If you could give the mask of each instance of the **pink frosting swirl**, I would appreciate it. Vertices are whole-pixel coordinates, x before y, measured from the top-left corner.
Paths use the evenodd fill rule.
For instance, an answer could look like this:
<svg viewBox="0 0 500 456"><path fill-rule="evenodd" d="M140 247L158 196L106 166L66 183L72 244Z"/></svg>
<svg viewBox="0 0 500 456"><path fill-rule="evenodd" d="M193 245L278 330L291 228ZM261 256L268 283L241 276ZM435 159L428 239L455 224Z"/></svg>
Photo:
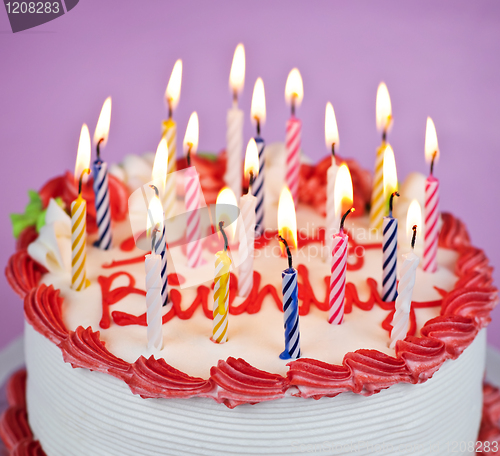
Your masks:
<svg viewBox="0 0 500 456"><path fill-rule="evenodd" d="M47 272L45 268L34 261L28 254L26 250L20 250L11 256L6 267L5 272L6 277L13 290L23 299L39 282L43 274Z"/></svg>

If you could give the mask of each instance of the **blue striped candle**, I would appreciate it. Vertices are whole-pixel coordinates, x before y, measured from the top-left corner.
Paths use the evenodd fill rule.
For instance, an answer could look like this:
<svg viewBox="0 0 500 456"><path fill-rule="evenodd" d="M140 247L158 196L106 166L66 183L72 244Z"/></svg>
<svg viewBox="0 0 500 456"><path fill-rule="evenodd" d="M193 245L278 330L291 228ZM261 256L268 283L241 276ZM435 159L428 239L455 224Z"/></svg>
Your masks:
<svg viewBox="0 0 500 456"><path fill-rule="evenodd" d="M285 343L285 349L280 355L280 359L296 359L301 356L300 347L299 315L298 298L298 293L297 270L292 267L285 269L282 273L283 310L284 312Z"/></svg>
<svg viewBox="0 0 500 456"><path fill-rule="evenodd" d="M264 224L264 206L265 202L264 197L264 189L265 149L265 141L259 136L254 138L257 145L259 158L259 172L253 184L252 189L253 193L256 198L256 224L255 226L256 238L263 234L265 229Z"/></svg>
<svg viewBox="0 0 500 456"><path fill-rule="evenodd" d="M111 221L111 215L109 191L108 181L107 164L98 157L93 164L93 168L94 182L93 186L95 197L96 219L98 230L98 238L94 244L95 246L105 250L110 249L112 244Z"/></svg>
<svg viewBox="0 0 500 456"><path fill-rule="evenodd" d="M391 194L389 204L389 215L383 218L383 268L382 291L382 300L385 302L391 302L396 300L397 294L397 232L398 224L397 219L392 217L393 196L399 196L399 193L395 192Z"/></svg>
<svg viewBox="0 0 500 456"><path fill-rule="evenodd" d="M167 268L166 245L165 228L165 224L163 224L162 234L155 244L155 252L157 255L161 255L161 291L162 305L165 306L168 301L168 279Z"/></svg>

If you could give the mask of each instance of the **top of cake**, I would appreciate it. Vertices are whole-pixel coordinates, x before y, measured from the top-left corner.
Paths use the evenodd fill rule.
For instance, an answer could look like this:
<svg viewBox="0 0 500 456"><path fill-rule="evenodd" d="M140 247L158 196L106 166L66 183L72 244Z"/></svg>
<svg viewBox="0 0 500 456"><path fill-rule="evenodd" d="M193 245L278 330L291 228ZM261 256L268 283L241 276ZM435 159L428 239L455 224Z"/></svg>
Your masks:
<svg viewBox="0 0 500 456"><path fill-rule="evenodd" d="M321 252L324 239L327 159L315 166L302 163L299 202L297 209L298 249L294 254L294 265L298 272L301 346L302 357L296 360L282 360L278 356L283 349L283 319L281 285L281 271L286 268L286 259L280 255L276 224L277 196L283 181L280 147L271 145L267 156L273 158L266 171L266 233L256 241L253 288L247 299L237 296L238 268L231 269L229 304L228 343L216 344L211 341L212 323L214 253L221 249L221 241L207 235L203 244L203 256L206 262L195 274L182 261L169 259L169 302L163 309L163 351L148 351L145 294L144 251L136 247L126 215L128 194L151 179L152 156L128 156L121 165L111 168L110 187L114 248L103 251L92 246L95 217L90 180L82 192L88 198L88 221L87 275L90 285L82 293L71 289L71 233L69 217L52 198L59 198L67 207L76 196L72 175L68 174L49 182L39 193L41 207L47 207L46 224L39 237L32 228L26 228L21 235L17 253L11 259L6 271L10 284L24 298L27 321L61 348L65 361L75 366L108 373L124 380L133 392L145 397L210 397L229 406L279 398L289 394L305 397L333 396L346 390L368 395L399 382L421 383L431 376L447 358L455 358L470 344L479 330L489 322L489 312L497 302L496 289L492 287L491 270L483 251L471 246L464 225L449 214L442 214L437 273L430 273L418 268L407 337L393 348L389 347L395 303L381 300L382 258L381 235L369 229L368 216L364 211L370 197L371 177L351 160L350 168L355 184L354 202L360 216L346 221L349 244L345 309L343 325L330 325L327 320L330 265ZM212 204L221 186L225 160L223 155L214 160L194 158L207 204ZM395 211L405 212L410 198L423 198L422 179L413 175L406 185L406 199L395 204ZM172 230L172 235L167 234L169 249L183 259L183 230ZM400 230L400 253L411 250L404 230ZM238 247L230 243L228 251L238 265ZM178 213L184 212L183 202L178 201ZM422 245L417 243L415 252L421 255Z"/></svg>

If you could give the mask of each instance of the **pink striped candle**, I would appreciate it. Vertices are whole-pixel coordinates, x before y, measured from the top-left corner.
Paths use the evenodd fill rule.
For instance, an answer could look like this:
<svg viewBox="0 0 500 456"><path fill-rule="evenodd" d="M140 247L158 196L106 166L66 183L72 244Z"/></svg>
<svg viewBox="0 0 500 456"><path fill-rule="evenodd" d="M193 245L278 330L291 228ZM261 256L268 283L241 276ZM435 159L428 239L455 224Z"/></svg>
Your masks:
<svg viewBox="0 0 500 456"><path fill-rule="evenodd" d="M332 250L331 277L330 282L329 315L328 320L330 324L340 324L343 322L344 314L345 289L346 281L347 252L348 250L348 237L344 231L344 225L345 219L350 213L354 211L354 208L350 208L343 216L340 225L339 233L333 235Z"/></svg>
<svg viewBox="0 0 500 456"><path fill-rule="evenodd" d="M296 206L298 202L298 193L300 169L301 126L301 121L295 117L295 113L296 107L300 105L303 98L303 83L299 70L294 67L289 74L286 82L285 91L285 98L291 107L291 116L286 125L286 137L285 141L286 151L286 171L285 178L286 186L289 188Z"/></svg>
<svg viewBox="0 0 500 456"><path fill-rule="evenodd" d="M425 193L424 220L425 233L424 240L423 270L429 272L435 272L437 269L437 260L438 240L439 234L438 230L439 208L439 181L434 176L430 175L426 180Z"/></svg>
<svg viewBox="0 0 500 456"><path fill-rule="evenodd" d="M439 156L439 151L436 130L432 120L429 116L427 120L425 142L425 155L428 162L430 162L430 174L426 181L425 194L424 217L424 243L423 266L423 271L434 273L437 269L437 259L438 241L439 233L438 229L439 211L439 182L433 175L434 165Z"/></svg>
<svg viewBox="0 0 500 456"><path fill-rule="evenodd" d="M186 241L187 257L188 267L193 268L199 267L202 263L202 253L201 230L200 214L199 210L200 204L200 191L201 187L199 181L199 177L194 165L186 169L184 178L185 192L185 203L187 215Z"/></svg>
<svg viewBox="0 0 500 456"><path fill-rule="evenodd" d="M300 157L301 135L301 121L293 115L288 119L286 126L286 183L292 194L296 206L298 202L299 171L300 173Z"/></svg>

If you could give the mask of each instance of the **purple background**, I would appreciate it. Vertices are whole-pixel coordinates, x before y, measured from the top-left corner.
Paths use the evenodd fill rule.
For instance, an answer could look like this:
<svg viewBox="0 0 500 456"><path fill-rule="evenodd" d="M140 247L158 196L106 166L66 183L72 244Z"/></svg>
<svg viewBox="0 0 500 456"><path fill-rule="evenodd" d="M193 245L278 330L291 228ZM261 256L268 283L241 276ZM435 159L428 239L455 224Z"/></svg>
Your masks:
<svg viewBox="0 0 500 456"><path fill-rule="evenodd" d="M496 1L314 1L195 1L121 1L82 0L72 11L55 20L25 32L11 34L6 12L0 12L0 136L2 151L0 264L5 264L15 247L7 214L24 209L29 188L38 189L48 179L74 166L81 123L88 122L92 135L104 98L113 96L112 130L103 156L110 162L121 160L125 154L155 150L166 113L163 96L173 64L178 57L184 60L184 74L181 99L175 115L182 139L190 112L197 109L200 119L200 150L219 150L225 145L225 115L231 102L228 79L233 50L239 41L245 43L247 60L246 84L240 103L246 113L245 142L253 131L248 118L253 84L259 75L265 82L268 116L262 133L268 142L284 140L284 126L289 113L284 101L284 86L288 72L295 66L301 70L306 96L297 114L303 119L303 149L316 160L327 154L323 137L325 102L331 100L336 112L340 135L340 155L356 157L362 165L372 170L379 136L375 128L375 96L378 83L384 79L390 90L395 122L390 138L395 152L400 181L412 170L427 172L423 152L426 115L434 117L442 156L435 173L440 178L442 206L466 221L475 244L486 249L493 265L500 264L498 217L500 94L500 3ZM1 276L0 348L23 331L22 304ZM490 326L489 341L500 348L500 317Z"/></svg>

